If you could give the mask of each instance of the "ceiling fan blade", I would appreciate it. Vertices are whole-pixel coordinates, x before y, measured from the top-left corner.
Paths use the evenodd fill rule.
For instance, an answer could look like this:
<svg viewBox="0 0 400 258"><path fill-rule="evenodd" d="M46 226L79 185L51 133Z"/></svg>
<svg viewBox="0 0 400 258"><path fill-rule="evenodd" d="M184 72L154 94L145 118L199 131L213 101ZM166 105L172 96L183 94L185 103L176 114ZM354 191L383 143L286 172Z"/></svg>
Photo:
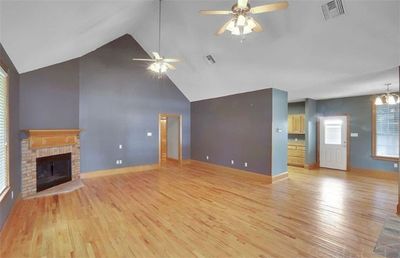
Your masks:
<svg viewBox="0 0 400 258"><path fill-rule="evenodd" d="M173 63L180 62L180 60L178 59L173 59L170 58L166 59L162 59L166 62Z"/></svg>
<svg viewBox="0 0 400 258"><path fill-rule="evenodd" d="M200 13L202 15L227 15L232 14L232 11L218 10L201 10Z"/></svg>
<svg viewBox="0 0 400 258"><path fill-rule="evenodd" d="M156 52L152 52L152 53L154 57L154 58L158 60L158 59L162 59L160 55Z"/></svg>
<svg viewBox="0 0 400 258"><path fill-rule="evenodd" d="M168 69L172 70L176 70L176 67L168 63L165 63L165 64L168 68Z"/></svg>
<svg viewBox="0 0 400 258"><path fill-rule="evenodd" d="M153 62L157 60L153 59L144 59L134 58L131 60L136 61L142 61Z"/></svg>
<svg viewBox="0 0 400 258"><path fill-rule="evenodd" d="M242 8L246 8L248 3L248 0L238 0L237 3L237 7Z"/></svg>
<svg viewBox="0 0 400 258"><path fill-rule="evenodd" d="M263 5L250 8L250 12L253 14L257 14L262 13L275 11L285 9L288 7L288 2L286 1L281 1L283 2L278 2L270 4Z"/></svg>
<svg viewBox="0 0 400 258"><path fill-rule="evenodd" d="M230 20L224 24L216 33L216 35L220 35L224 33L229 24L232 20Z"/></svg>
<svg viewBox="0 0 400 258"><path fill-rule="evenodd" d="M262 26L256 21L253 19L253 23L254 22L256 26L252 29L254 32L262 32L263 30Z"/></svg>

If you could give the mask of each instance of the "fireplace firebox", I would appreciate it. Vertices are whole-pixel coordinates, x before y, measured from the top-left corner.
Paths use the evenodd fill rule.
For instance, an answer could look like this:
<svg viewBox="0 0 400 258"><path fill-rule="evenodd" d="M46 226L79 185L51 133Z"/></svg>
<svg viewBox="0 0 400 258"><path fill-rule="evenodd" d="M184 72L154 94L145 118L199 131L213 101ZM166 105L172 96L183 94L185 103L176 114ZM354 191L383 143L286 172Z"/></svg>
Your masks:
<svg viewBox="0 0 400 258"><path fill-rule="evenodd" d="M66 153L68 154L64 154L42 157L36 159L37 177L37 192L44 190L49 188L66 182L71 181L71 153Z"/></svg>

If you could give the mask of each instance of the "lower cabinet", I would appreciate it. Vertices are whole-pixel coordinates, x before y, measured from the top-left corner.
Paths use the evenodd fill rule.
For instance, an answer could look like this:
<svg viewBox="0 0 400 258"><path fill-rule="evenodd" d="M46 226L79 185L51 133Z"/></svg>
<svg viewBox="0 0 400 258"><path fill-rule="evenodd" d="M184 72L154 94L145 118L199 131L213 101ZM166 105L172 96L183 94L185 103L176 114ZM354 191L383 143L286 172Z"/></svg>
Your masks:
<svg viewBox="0 0 400 258"><path fill-rule="evenodd" d="M294 166L304 166L305 151L306 149L304 145L296 144L290 144L289 142L288 149L288 164Z"/></svg>

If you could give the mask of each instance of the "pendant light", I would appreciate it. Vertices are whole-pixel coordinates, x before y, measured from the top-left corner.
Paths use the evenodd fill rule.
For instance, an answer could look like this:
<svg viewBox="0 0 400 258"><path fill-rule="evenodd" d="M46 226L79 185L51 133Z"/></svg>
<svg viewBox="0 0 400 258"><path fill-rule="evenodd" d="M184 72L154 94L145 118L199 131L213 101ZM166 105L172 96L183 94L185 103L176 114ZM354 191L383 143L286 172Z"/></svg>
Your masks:
<svg viewBox="0 0 400 258"><path fill-rule="evenodd" d="M159 4L158 35L158 52L152 52L153 58L151 59L147 59L135 58L132 60L136 61L140 61L151 62L147 69L153 72L158 75L158 79L163 77L161 76L169 70L173 70L177 69L171 64L169 63L176 63L181 61L177 59L167 58L165 58L160 55L161 49L161 11L162 7L161 4L161 0L159 0Z"/></svg>
<svg viewBox="0 0 400 258"><path fill-rule="evenodd" d="M390 89L391 83L387 83L386 86L386 93L382 95L376 97L375 101L375 105L381 105L385 104L392 105L398 104L400 103L400 99L399 95L392 93L390 93Z"/></svg>

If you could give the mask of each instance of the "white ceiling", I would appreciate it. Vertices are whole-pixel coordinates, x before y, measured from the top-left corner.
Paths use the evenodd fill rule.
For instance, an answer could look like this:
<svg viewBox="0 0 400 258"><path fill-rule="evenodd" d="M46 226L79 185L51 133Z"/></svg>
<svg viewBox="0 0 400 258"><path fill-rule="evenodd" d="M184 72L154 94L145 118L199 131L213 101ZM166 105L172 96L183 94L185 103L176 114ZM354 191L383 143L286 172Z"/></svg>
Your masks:
<svg viewBox="0 0 400 258"><path fill-rule="evenodd" d="M169 76L185 95L192 101L271 87L287 90L291 101L306 98L318 99L378 93L383 91L385 82L391 82L395 88L399 88L398 68L400 61L400 0L343 0L346 15L325 22L320 5L326 0L300 1L290 1L288 10L254 16L264 26L264 32L251 34L242 44L239 39L226 34L217 38L213 33L228 19L222 16L205 17L197 14L200 9L229 9L234 1L163 0L162 56L182 58L177 71L170 72ZM2 1L0 5L0 41L21 73L33 70L81 56L124 34L130 33L149 53L157 48L157 2L151 0L111 1L72 1ZM203 57L212 53L217 63L210 66ZM249 1L253 6L274 1Z"/></svg>

